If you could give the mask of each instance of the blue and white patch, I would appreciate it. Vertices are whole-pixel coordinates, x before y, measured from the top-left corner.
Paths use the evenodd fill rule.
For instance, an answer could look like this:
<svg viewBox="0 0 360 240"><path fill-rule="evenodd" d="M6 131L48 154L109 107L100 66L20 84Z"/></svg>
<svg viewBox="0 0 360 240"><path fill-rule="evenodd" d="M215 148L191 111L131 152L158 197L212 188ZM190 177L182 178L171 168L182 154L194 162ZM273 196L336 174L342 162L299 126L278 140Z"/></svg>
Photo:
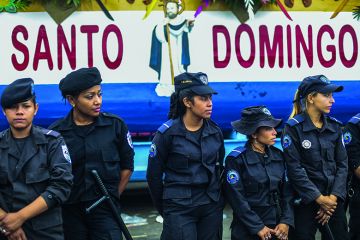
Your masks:
<svg viewBox="0 0 360 240"><path fill-rule="evenodd" d="M68 149L66 145L61 145L64 158L71 164L71 159Z"/></svg>
<svg viewBox="0 0 360 240"><path fill-rule="evenodd" d="M227 182L230 184L236 184L239 180L239 175L237 171L233 170L229 170L227 173Z"/></svg>
<svg viewBox="0 0 360 240"><path fill-rule="evenodd" d="M133 145L131 136L129 130L127 133L127 140L130 147L133 148Z"/></svg>
<svg viewBox="0 0 360 240"><path fill-rule="evenodd" d="M263 113L264 113L269 116L271 116L271 112L266 108L262 108Z"/></svg>
<svg viewBox="0 0 360 240"><path fill-rule="evenodd" d="M322 76L321 75L320 80L325 83L330 84L330 82L328 78L324 76Z"/></svg>
<svg viewBox="0 0 360 240"><path fill-rule="evenodd" d="M153 142L150 147L149 154L149 156L153 158L154 157L155 157L157 153L156 146Z"/></svg>
<svg viewBox="0 0 360 240"><path fill-rule="evenodd" d="M35 94L34 83L31 83L31 94L34 95Z"/></svg>
<svg viewBox="0 0 360 240"><path fill-rule="evenodd" d="M292 141L289 135L286 134L283 138L282 141L282 146L284 149L289 147L292 143Z"/></svg>
<svg viewBox="0 0 360 240"><path fill-rule="evenodd" d="M311 148L312 143L308 140L303 140L302 145L303 148L307 149Z"/></svg>
<svg viewBox="0 0 360 240"><path fill-rule="evenodd" d="M208 83L208 79L207 76L203 74L204 75L200 75L199 78L201 82L205 85L209 84Z"/></svg>
<svg viewBox="0 0 360 240"><path fill-rule="evenodd" d="M351 133L347 131L347 133L346 131L343 135L343 141L345 145L349 144L352 140L352 136Z"/></svg>

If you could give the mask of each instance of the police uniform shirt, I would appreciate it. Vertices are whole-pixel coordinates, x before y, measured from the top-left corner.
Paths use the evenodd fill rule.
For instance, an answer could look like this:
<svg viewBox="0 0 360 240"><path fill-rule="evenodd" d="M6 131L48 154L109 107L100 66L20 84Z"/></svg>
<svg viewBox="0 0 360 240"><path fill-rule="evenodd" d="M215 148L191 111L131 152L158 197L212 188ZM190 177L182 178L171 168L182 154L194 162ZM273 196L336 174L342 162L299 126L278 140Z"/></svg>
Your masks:
<svg viewBox="0 0 360 240"><path fill-rule="evenodd" d="M61 212L59 205L66 201L69 196L73 178L71 171L71 160L66 147L64 140L57 132L35 126L33 126L29 137L24 139L22 151L18 150L16 140L12 136L10 128L0 133L0 190L6 201L8 210L12 212L18 211L34 201L37 197L42 196L48 206L48 210L33 218L25 222L24 229L29 239L56 239L54 238L39 237L36 232L42 236L48 232L50 227L61 226L62 221ZM35 233L31 233L27 232L29 226Z"/></svg>
<svg viewBox="0 0 360 240"><path fill-rule="evenodd" d="M121 170L128 169L133 171L134 167L134 152L130 134L126 125L122 119L115 115L107 113L101 113L96 119L94 123L87 126L76 126L72 117L72 110L64 119L59 120L49 127L60 132L64 138L68 146L73 163L74 185L69 199L67 203L73 203L92 200L96 199L99 195L91 170L96 169L110 193L118 197L118 184L120 180L120 174Z"/></svg>
<svg viewBox="0 0 360 240"><path fill-rule="evenodd" d="M346 195L347 163L347 156L342 136L341 125L336 119L323 115L323 125L321 129L317 129L312 122L310 118L306 113L302 113L289 120L286 124L283 133L282 140L282 144L288 169L288 175L296 192L305 204L316 200L321 194L326 195L332 194L344 200Z"/></svg>
<svg viewBox="0 0 360 240"><path fill-rule="evenodd" d="M265 155L260 155L256 152L252 150L251 146L248 142L244 148L240 147L233 150L226 158L225 168L226 180L224 186L225 197L233 209L233 220L232 225L237 224L244 226L240 229L247 229L251 235L255 235L265 226L273 226L282 223L292 226L294 225L294 220L292 204L293 197L292 193L292 189L286 175L285 161L281 151L275 147L271 146L267 147ZM249 233L243 233L244 236Z"/></svg>
<svg viewBox="0 0 360 240"><path fill-rule="evenodd" d="M196 133L195 135L187 131L181 119L179 118L164 123L158 130L154 137L150 151L147 172L147 179L151 195L156 208L162 214L163 200L182 206L197 206L212 201L218 202L220 195L220 174L216 171L223 165L224 151L223 137L221 131L217 125L210 120L204 120L203 127L201 133L201 142L197 141Z"/></svg>
<svg viewBox="0 0 360 240"><path fill-rule="evenodd" d="M347 150L349 161L349 169L352 171L357 169L360 165L360 113L350 119L345 128L343 133L344 141Z"/></svg>

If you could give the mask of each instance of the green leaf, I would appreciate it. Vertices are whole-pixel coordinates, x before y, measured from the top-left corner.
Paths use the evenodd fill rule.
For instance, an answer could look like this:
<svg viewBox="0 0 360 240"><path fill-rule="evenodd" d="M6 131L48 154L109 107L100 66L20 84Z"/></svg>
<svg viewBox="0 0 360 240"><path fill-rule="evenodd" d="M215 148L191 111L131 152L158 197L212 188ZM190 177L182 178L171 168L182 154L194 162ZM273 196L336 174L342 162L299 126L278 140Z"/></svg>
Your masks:
<svg viewBox="0 0 360 240"><path fill-rule="evenodd" d="M0 11L1 13L4 9L4 7L0 6Z"/></svg>
<svg viewBox="0 0 360 240"><path fill-rule="evenodd" d="M11 2L9 5L5 6L5 11L11 13L16 13L17 11L17 9L14 3Z"/></svg>
<svg viewBox="0 0 360 240"><path fill-rule="evenodd" d="M354 8L353 11L353 18L359 21L360 19L360 6L358 6Z"/></svg>

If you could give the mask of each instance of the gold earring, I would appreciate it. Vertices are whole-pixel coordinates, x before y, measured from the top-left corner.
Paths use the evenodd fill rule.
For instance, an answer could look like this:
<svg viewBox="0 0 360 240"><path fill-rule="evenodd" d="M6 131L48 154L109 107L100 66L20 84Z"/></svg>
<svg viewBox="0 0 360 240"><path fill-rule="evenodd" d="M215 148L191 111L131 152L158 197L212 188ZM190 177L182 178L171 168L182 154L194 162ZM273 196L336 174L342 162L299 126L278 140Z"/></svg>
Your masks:
<svg viewBox="0 0 360 240"><path fill-rule="evenodd" d="M75 104L71 104L73 108L74 106L75 108Z"/></svg>

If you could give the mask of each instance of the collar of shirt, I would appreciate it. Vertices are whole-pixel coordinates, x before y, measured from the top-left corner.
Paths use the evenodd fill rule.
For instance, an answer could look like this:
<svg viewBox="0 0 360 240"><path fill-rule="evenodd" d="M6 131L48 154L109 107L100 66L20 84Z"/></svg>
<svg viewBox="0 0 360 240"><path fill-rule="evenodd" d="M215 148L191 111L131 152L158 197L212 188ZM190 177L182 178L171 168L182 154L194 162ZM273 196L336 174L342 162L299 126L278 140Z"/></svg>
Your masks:
<svg viewBox="0 0 360 240"><path fill-rule="evenodd" d="M307 113L303 113L304 117L303 131L306 132L311 131L318 130ZM329 122L326 115L322 114L321 119L322 117L323 123L323 125L319 132L322 132L326 130L326 129L332 132L336 132L336 130L333 123Z"/></svg>

